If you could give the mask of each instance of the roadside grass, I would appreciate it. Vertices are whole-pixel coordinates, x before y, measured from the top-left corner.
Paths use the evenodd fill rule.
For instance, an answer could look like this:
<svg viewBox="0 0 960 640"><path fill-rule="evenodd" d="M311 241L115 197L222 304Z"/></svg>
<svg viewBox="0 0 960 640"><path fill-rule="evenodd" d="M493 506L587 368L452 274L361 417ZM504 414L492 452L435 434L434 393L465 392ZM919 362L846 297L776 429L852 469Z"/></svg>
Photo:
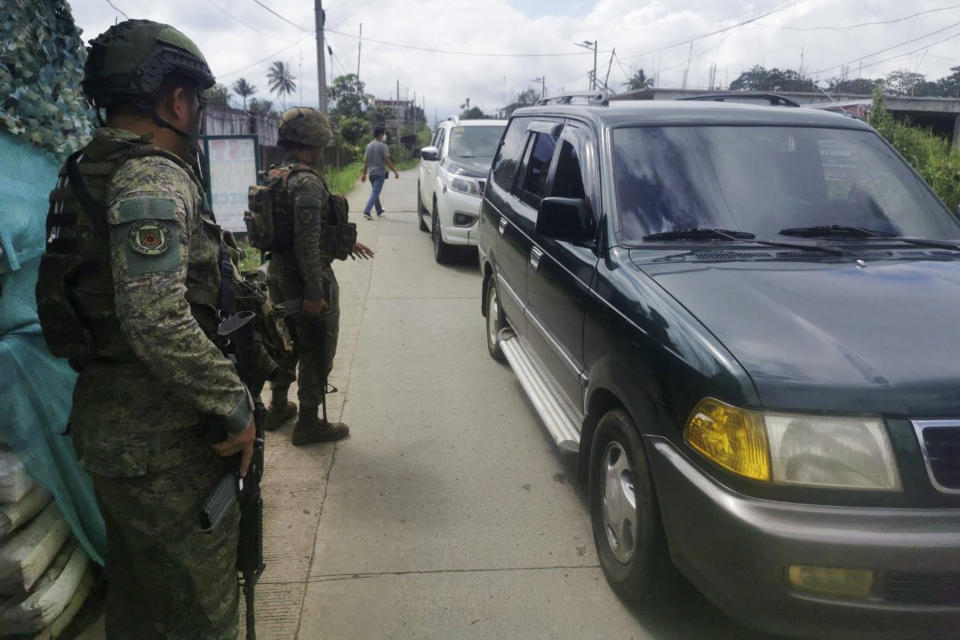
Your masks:
<svg viewBox="0 0 960 640"><path fill-rule="evenodd" d="M874 94L874 102L870 109L869 120L870 124L893 145L916 170L924 180L952 211L956 211L960 200L960 151L954 148L949 140L938 136L928 129L897 123L887 109L883 94L878 89Z"/></svg>

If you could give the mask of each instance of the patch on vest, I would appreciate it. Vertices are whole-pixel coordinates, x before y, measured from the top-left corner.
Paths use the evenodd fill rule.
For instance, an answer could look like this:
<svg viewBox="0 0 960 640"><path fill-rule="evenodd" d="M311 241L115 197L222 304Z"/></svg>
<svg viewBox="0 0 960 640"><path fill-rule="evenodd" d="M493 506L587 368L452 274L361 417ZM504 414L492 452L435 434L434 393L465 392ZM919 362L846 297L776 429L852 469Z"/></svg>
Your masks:
<svg viewBox="0 0 960 640"><path fill-rule="evenodd" d="M148 256L157 256L162 255L168 251L170 247L169 235L167 230L160 222L153 220L143 220L132 224L129 235L129 243L134 252Z"/></svg>

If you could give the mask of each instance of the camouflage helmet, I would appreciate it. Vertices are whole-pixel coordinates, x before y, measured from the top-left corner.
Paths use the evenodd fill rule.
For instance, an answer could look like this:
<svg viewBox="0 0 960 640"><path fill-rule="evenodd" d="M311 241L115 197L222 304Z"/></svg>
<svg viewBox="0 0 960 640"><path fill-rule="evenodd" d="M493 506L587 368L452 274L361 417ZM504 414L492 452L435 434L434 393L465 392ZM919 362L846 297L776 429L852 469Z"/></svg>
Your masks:
<svg viewBox="0 0 960 640"><path fill-rule="evenodd" d="M332 140L333 136L327 116L316 109L305 107L295 107L285 111L280 118L278 134L278 142L285 142L310 147L324 147Z"/></svg>
<svg viewBox="0 0 960 640"><path fill-rule="evenodd" d="M171 73L178 73L195 80L201 92L214 85L215 79L204 57L197 46L180 31L168 25L147 20L127 20L113 26L91 41L84 70L83 90L96 108L107 108L127 103L152 110L151 99L157 94L165 77Z"/></svg>

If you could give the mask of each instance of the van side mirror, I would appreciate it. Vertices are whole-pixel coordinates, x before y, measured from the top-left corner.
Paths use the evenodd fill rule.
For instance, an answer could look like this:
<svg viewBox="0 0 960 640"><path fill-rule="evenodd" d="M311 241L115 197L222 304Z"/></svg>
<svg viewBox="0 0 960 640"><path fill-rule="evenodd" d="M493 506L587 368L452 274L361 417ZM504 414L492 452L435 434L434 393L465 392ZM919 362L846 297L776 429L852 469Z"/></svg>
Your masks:
<svg viewBox="0 0 960 640"><path fill-rule="evenodd" d="M426 161L437 161L439 158L439 148L432 146L421 148L420 155L421 158Z"/></svg>
<svg viewBox="0 0 960 640"><path fill-rule="evenodd" d="M543 236L559 240L578 242L592 240L594 236L592 221L587 210L585 198L546 197L541 200L539 207L535 229L537 233Z"/></svg>

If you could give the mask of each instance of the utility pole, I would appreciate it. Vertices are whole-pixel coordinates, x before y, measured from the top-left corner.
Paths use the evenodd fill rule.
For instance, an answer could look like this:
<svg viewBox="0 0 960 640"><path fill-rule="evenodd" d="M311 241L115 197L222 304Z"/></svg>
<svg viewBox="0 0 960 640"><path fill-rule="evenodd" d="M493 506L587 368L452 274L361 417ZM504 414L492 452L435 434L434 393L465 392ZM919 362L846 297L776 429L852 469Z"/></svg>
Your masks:
<svg viewBox="0 0 960 640"><path fill-rule="evenodd" d="M685 69L683 75L682 90L687 88L688 77L692 55L693 43L691 41L688 56L688 61Z"/></svg>
<svg viewBox="0 0 960 640"><path fill-rule="evenodd" d="M608 65L608 69L606 73L605 78L603 85L603 90L606 94L608 87L608 82L610 73L615 55L615 47L612 51L610 59Z"/></svg>
<svg viewBox="0 0 960 640"><path fill-rule="evenodd" d="M546 98L545 85L545 76L540 76L529 80L530 82L539 83L541 84L541 98Z"/></svg>
<svg viewBox="0 0 960 640"><path fill-rule="evenodd" d="M357 64L357 74L356 72L357 80L357 87L359 92L360 68L361 59L362 39L362 24L361 22L359 29L358 49Z"/></svg>
<svg viewBox="0 0 960 640"><path fill-rule="evenodd" d="M322 7L322 0L315 0L315 24L317 48L318 83L319 87L319 108L325 115L327 112L327 94L325 64L324 32L325 18L325 13Z"/></svg>
<svg viewBox="0 0 960 640"><path fill-rule="evenodd" d="M595 91L597 87L597 48L598 44L596 40L592 42L584 40L586 41L574 44L593 51L594 57L593 72L592 70L590 89Z"/></svg>

